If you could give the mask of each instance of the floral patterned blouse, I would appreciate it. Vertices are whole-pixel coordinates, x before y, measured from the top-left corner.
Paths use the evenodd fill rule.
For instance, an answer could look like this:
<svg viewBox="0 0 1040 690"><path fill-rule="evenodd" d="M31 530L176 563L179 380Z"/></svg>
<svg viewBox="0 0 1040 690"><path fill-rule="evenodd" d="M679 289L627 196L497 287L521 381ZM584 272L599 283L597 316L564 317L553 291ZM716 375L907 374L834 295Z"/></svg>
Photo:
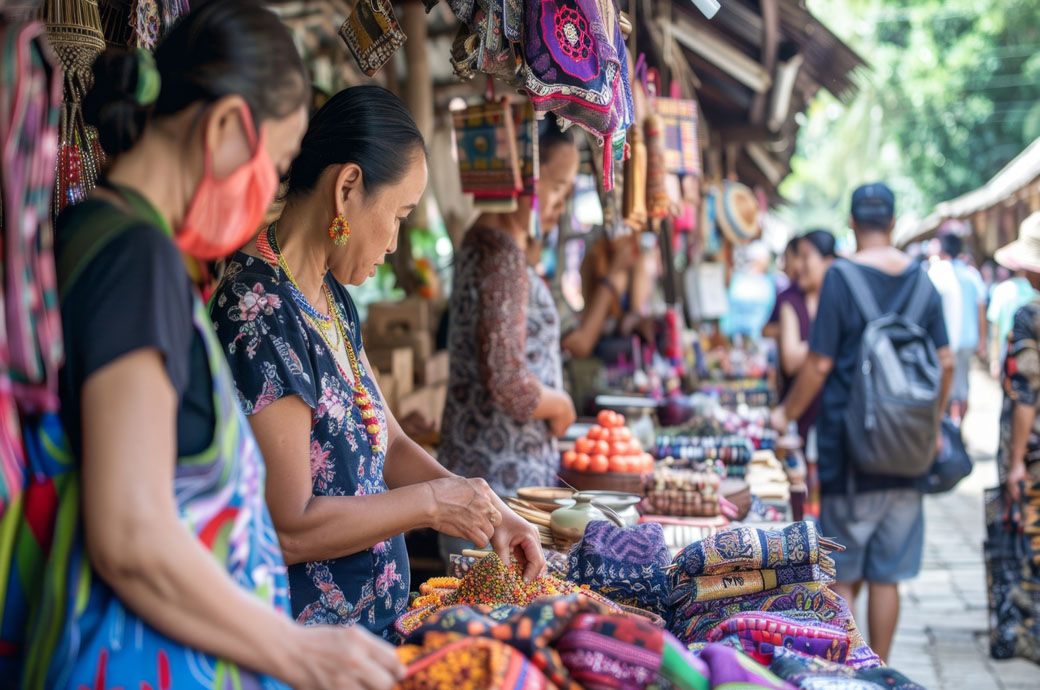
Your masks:
<svg viewBox="0 0 1040 690"><path fill-rule="evenodd" d="M512 239L497 229L478 227L469 230L455 258L456 264L449 318L450 375L438 458L447 469L463 476L484 478L498 495L512 495L520 487L555 485L560 455L545 421L532 419L543 385L562 390L559 317L549 289L526 261L524 254Z"/></svg>
<svg viewBox="0 0 1040 690"><path fill-rule="evenodd" d="M385 452L374 453L350 387L331 351L294 301L282 272L262 260L239 252L233 256L209 306L215 327L234 375L238 397L245 413L252 416L282 397L298 395L313 411L309 462L315 496L350 496L369 495L388 491L383 476ZM405 610L409 589L409 567L403 535L399 535L364 551L336 559L288 566L292 613L301 624L360 624L374 632L391 638L394 619ZM347 320L345 327L359 358L362 348L357 308L345 290L330 276L325 279ZM363 382L378 402L375 385L367 372L362 371ZM383 410L377 402L384 435L386 426Z"/></svg>
<svg viewBox="0 0 1040 690"><path fill-rule="evenodd" d="M998 471L1000 483L1003 484L1009 467L1011 447L1012 423L1016 404L1032 405L1040 410L1040 300L1033 300L1017 310L1013 318L1013 328L1008 340L1003 379L1004 396L1000 425L1000 434L998 456ZM1027 441L1025 460L1027 469L1034 481L1040 481L1040 416L1039 414Z"/></svg>

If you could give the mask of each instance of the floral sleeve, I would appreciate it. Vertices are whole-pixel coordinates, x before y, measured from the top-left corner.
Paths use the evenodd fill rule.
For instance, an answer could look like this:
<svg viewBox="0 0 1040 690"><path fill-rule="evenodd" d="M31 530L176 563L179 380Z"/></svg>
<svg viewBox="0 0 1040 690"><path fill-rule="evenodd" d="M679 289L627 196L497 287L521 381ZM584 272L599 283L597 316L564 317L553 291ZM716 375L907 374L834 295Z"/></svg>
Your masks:
<svg viewBox="0 0 1040 690"><path fill-rule="evenodd" d="M297 395L312 409L317 408L316 387L305 329L289 301L290 297L281 293L278 283L273 278L244 270L241 263L231 263L210 305L212 318L233 376L243 410L248 415L256 414L270 404L284 397ZM259 261L251 258L246 261Z"/></svg>
<svg viewBox="0 0 1040 690"><path fill-rule="evenodd" d="M505 412L518 421L525 422L531 419L541 394L541 385L535 374L528 369L526 361L527 308L529 297L529 287L524 255L507 236L497 232L473 233L475 241L480 242L479 284L478 349L481 378L491 397Z"/></svg>
<svg viewBox="0 0 1040 690"><path fill-rule="evenodd" d="M1038 338L1040 338L1040 303L1032 302L1019 309L1014 316L1013 329L1009 341L1008 357L1005 365L1007 381L1011 396L1016 402L1027 405L1037 405L1040 400L1040 349L1038 349Z"/></svg>

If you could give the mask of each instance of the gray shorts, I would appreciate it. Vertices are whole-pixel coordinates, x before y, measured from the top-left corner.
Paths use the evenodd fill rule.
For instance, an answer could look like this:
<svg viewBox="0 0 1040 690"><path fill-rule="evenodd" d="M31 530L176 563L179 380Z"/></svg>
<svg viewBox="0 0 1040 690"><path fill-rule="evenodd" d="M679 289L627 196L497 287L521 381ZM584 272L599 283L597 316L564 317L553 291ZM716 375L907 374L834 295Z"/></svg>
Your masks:
<svg viewBox="0 0 1040 690"><path fill-rule="evenodd" d="M844 495L824 495L821 500L820 530L822 534L845 546L845 551L832 553L836 565L838 582L849 583L865 580L874 583L896 583L916 577L920 571L924 539L924 519L921 493L913 489L890 489L863 493L851 497Z"/></svg>
<svg viewBox="0 0 1040 690"><path fill-rule="evenodd" d="M968 400L970 371L975 351L971 349L960 349L955 352L955 366L953 379L951 387L950 396L950 401L965 402Z"/></svg>

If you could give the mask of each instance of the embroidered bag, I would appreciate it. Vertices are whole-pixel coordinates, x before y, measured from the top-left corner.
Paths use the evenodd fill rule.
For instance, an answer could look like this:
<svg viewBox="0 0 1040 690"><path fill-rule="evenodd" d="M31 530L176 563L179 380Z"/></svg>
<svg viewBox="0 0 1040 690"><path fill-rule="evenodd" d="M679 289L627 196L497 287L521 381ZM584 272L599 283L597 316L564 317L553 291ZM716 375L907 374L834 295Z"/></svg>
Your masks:
<svg viewBox="0 0 1040 690"><path fill-rule="evenodd" d="M463 193L473 193L477 207L515 209L515 199L523 189L517 138L514 118L511 107L506 99L470 106L453 114L456 139L456 148Z"/></svg>
<svg viewBox="0 0 1040 690"><path fill-rule="evenodd" d="M391 59L396 51L407 39L400 27L390 0L360 0L354 10L341 27L339 33L355 58L359 66L367 75L372 76Z"/></svg>

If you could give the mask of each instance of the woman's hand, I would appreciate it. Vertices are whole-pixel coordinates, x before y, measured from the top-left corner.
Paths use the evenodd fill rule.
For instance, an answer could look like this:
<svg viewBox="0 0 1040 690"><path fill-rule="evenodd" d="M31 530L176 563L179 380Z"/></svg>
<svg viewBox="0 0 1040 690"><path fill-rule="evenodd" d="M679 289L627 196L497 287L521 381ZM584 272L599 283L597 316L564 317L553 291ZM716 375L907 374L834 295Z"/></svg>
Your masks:
<svg viewBox="0 0 1040 690"><path fill-rule="evenodd" d="M564 436L567 430L576 420L576 414L572 399L566 392L557 390L547 389L547 394L553 397L553 409L547 420L549 425L550 435L554 438L560 438Z"/></svg>
<svg viewBox="0 0 1040 690"><path fill-rule="evenodd" d="M1022 485L1030 479L1024 462L1012 462L1005 479L1005 486L1006 494L1009 504L1018 503L1022 497Z"/></svg>
<svg viewBox="0 0 1040 690"><path fill-rule="evenodd" d="M501 505L494 493L483 479L469 479L457 477L432 480L426 484L431 488L432 514L431 526L437 531L447 535L466 539L472 542L479 548L489 543L495 533L496 528L502 524L503 516L496 504Z"/></svg>
<svg viewBox="0 0 1040 690"><path fill-rule="evenodd" d="M502 516L502 523L495 531L491 539L491 545L504 563L509 563L511 558L515 557L523 569L523 577L527 582L544 575L547 568L537 529L509 508L496 495L495 499Z"/></svg>
<svg viewBox="0 0 1040 690"><path fill-rule="evenodd" d="M297 648L292 660L292 678L286 678L296 690L329 690L363 688L367 690L389 690L405 677L405 668L396 655L393 646L360 627L344 627L323 625L311 626L295 625L290 645Z"/></svg>

